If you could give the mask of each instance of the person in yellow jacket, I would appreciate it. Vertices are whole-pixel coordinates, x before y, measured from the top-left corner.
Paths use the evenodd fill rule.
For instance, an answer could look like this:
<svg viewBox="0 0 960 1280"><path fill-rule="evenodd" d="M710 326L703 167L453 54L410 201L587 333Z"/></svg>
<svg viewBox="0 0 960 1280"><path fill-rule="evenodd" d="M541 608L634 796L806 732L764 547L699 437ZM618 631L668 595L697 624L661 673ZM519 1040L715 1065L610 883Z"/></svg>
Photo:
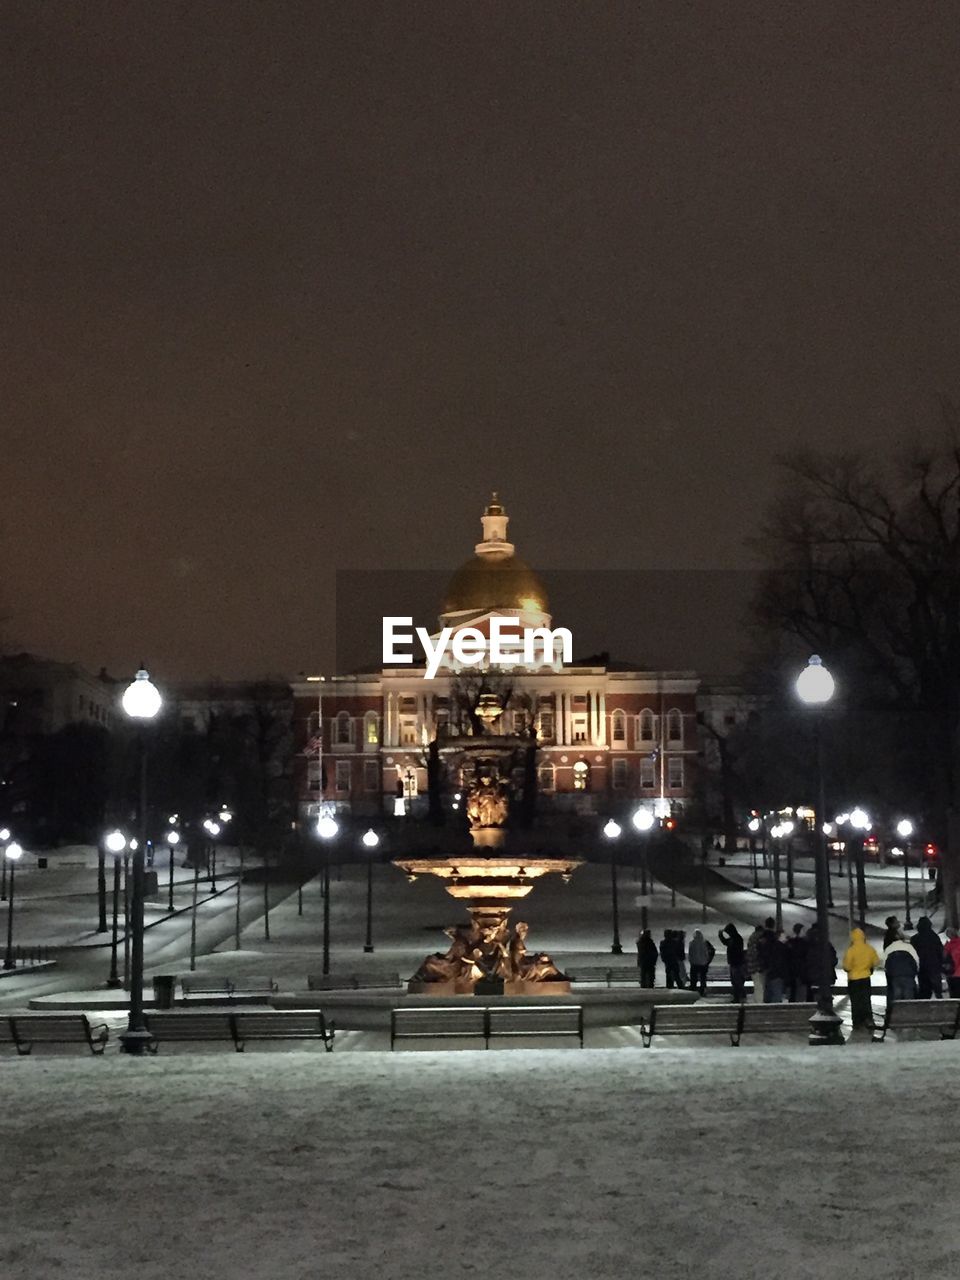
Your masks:
<svg viewBox="0 0 960 1280"><path fill-rule="evenodd" d="M880 964L880 958L874 947L867 942L863 930L855 927L851 932L851 941L843 957L842 966L848 976L848 985L853 1027L873 1028L871 994L871 974Z"/></svg>

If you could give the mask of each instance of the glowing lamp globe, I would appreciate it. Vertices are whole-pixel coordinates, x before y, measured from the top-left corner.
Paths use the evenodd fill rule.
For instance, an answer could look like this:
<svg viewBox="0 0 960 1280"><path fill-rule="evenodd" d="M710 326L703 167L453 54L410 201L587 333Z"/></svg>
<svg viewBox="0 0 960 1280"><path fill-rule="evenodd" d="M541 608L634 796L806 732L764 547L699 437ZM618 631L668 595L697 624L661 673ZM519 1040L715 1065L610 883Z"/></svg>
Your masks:
<svg viewBox="0 0 960 1280"><path fill-rule="evenodd" d="M759 831L761 826L760 818L755 817L750 819L747 825L750 832L755 833Z"/></svg>
<svg viewBox="0 0 960 1280"><path fill-rule="evenodd" d="M376 847L379 843L379 836L376 831L369 829L362 835L362 842L365 847L370 848Z"/></svg>
<svg viewBox="0 0 960 1280"><path fill-rule="evenodd" d="M619 837L621 833L621 827L615 820L611 819L603 826L603 834L609 839L615 839Z"/></svg>
<svg viewBox="0 0 960 1280"><path fill-rule="evenodd" d="M898 835L903 838L907 838L913 834L914 828L912 821L908 819L901 819L897 824L896 830Z"/></svg>
<svg viewBox="0 0 960 1280"><path fill-rule="evenodd" d="M631 821L636 830L640 832L648 831L653 827L655 820L653 813L649 809L640 807L633 813Z"/></svg>
<svg viewBox="0 0 960 1280"><path fill-rule="evenodd" d="M124 692L121 702L124 713L132 719L145 720L153 720L159 712L162 704L162 699L156 687L151 681L147 671L141 667L133 681Z"/></svg>
<svg viewBox="0 0 960 1280"><path fill-rule="evenodd" d="M835 681L818 655L811 655L807 665L797 678L796 691L800 699L805 703L815 705L827 703L833 696L835 689Z"/></svg>
<svg viewBox="0 0 960 1280"><path fill-rule="evenodd" d="M127 843L126 838L123 833L118 830L113 830L106 835L104 843L108 851L114 854L120 853L124 851Z"/></svg>
<svg viewBox="0 0 960 1280"><path fill-rule="evenodd" d="M318 819L316 828L318 836L322 839L327 840L335 838L339 832L339 827L336 821L330 816L324 816Z"/></svg>
<svg viewBox="0 0 960 1280"><path fill-rule="evenodd" d="M180 834L176 831L169 831L166 836L166 842L171 846L177 845L180 841Z"/></svg>
<svg viewBox="0 0 960 1280"><path fill-rule="evenodd" d="M858 807L851 811L849 817L850 823L855 829L863 831L869 830L871 823L868 814L861 808Z"/></svg>
<svg viewBox="0 0 960 1280"><path fill-rule="evenodd" d="M9 860L15 862L19 860L23 853L23 849L17 842L13 841L8 844L5 849L5 857Z"/></svg>
<svg viewBox="0 0 960 1280"><path fill-rule="evenodd" d="M9 841L11 837L11 831L5 827L0 830L0 841L4 842Z"/></svg>

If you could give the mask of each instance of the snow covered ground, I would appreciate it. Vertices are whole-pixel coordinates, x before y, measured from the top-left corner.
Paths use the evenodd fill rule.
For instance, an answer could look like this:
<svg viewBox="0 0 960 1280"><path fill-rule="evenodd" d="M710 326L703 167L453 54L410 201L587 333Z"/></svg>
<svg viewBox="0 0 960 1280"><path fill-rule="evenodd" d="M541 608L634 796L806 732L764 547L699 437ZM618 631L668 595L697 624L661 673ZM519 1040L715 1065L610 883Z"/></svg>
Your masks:
<svg viewBox="0 0 960 1280"><path fill-rule="evenodd" d="M931 1043L816 1049L778 1045L736 1048L668 1043L653 1049L361 1053L323 1052L183 1053L147 1060L55 1056L3 1060L3 1182L0 1275L41 1280L158 1280L191 1276L203 1280L446 1280L455 1276L500 1274L532 1280L734 1277L944 1277L956 1275L957 1227L951 1205L940 1201L955 1161L953 1129L942 1121L959 1102L958 1044Z"/></svg>

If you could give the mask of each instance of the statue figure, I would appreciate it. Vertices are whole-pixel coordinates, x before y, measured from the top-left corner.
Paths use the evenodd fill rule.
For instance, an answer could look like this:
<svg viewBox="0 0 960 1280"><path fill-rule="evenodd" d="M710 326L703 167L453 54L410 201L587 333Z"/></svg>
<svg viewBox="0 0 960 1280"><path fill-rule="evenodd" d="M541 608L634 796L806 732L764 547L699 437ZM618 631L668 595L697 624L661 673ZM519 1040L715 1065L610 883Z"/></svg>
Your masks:
<svg viewBox="0 0 960 1280"><path fill-rule="evenodd" d="M515 926L514 935L509 944L509 958L510 976L516 980L529 981L554 981L567 979L546 953L530 954L526 948L526 940L529 930L529 924L518 920Z"/></svg>
<svg viewBox="0 0 960 1280"><path fill-rule="evenodd" d="M468 926L456 926L445 929L445 933L452 941L447 953L434 953L426 958L414 976L414 981L423 982L439 982L455 980L467 976L474 980L481 974L473 975L474 964L470 956L480 939L480 933L472 923Z"/></svg>
<svg viewBox="0 0 960 1280"><path fill-rule="evenodd" d="M501 827L506 823L508 807L508 795L506 785L488 773L484 773L469 787L466 808L471 827Z"/></svg>

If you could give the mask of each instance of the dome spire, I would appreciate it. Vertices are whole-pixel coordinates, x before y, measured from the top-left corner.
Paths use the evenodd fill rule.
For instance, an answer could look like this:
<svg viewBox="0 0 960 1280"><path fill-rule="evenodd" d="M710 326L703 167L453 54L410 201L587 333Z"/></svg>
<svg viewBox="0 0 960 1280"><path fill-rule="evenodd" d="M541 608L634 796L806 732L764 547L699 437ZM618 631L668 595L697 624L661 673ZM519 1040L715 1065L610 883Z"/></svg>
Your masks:
<svg viewBox="0 0 960 1280"><path fill-rule="evenodd" d="M497 491L494 490L481 518L484 539L475 546L475 554L483 556L495 556L500 559L514 554L514 546L506 540L509 517L499 499Z"/></svg>

